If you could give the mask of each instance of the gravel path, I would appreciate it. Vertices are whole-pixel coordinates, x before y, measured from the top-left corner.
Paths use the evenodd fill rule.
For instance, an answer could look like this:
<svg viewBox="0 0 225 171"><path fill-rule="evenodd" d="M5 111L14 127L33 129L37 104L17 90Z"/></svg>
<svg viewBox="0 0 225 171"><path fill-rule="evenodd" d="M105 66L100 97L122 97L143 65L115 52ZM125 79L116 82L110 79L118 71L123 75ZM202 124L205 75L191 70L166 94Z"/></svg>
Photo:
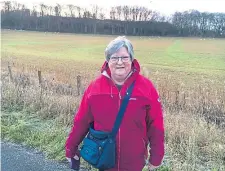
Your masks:
<svg viewBox="0 0 225 171"><path fill-rule="evenodd" d="M1 158L0 156L1 162L1 171L72 171L69 167L69 163L59 163L55 161L49 160L44 158L44 156L41 152L25 147L7 142L1 142ZM80 171L84 171L86 170L80 169Z"/></svg>

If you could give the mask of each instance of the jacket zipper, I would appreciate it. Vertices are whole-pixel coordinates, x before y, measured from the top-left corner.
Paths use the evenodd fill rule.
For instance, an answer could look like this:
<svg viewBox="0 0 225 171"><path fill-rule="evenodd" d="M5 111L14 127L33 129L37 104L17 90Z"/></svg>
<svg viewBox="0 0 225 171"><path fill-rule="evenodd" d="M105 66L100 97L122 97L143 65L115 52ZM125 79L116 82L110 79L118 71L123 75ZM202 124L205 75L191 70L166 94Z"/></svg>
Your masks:
<svg viewBox="0 0 225 171"><path fill-rule="evenodd" d="M118 153L118 171L121 169L119 169L120 165L120 127L118 133L119 133L118 137L119 135L118 140L119 138L118 147L119 145L118 151L119 155ZM118 112L120 108L120 102L122 98L121 97L120 90L119 93L119 103ZM106 78L107 77L113 82L114 86L116 86L112 79L108 76L106 74ZM126 79L135 72L136 71L133 72L132 71Z"/></svg>
<svg viewBox="0 0 225 171"><path fill-rule="evenodd" d="M118 146L119 146L118 149L118 154L119 152L118 157L118 171L121 169L119 169L120 165L120 129L119 127L118 136L118 141L119 139ZM119 103L118 108L118 112L120 109L120 102L122 98L120 92L122 91L119 91L119 99L118 103L119 101L118 105ZM109 78L113 83L116 88L116 85L111 78Z"/></svg>
<svg viewBox="0 0 225 171"><path fill-rule="evenodd" d="M118 146L119 146L118 149L118 154L119 152L118 157L118 171L121 169L119 169L120 167L120 127L119 130L119 134L118 141L119 139ZM120 90L119 93L119 105L118 109L120 109L120 105L121 97Z"/></svg>

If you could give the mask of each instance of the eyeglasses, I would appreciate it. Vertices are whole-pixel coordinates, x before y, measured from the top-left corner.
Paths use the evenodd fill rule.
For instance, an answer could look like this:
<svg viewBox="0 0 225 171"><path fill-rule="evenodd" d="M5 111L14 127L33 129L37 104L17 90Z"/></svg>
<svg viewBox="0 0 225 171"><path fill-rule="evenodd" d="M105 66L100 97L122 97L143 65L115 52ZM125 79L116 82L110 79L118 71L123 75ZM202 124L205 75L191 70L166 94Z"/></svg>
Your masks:
<svg viewBox="0 0 225 171"><path fill-rule="evenodd" d="M116 63L120 60L119 59L121 59L121 61L125 63L130 61L130 57L128 56L122 56L120 57L111 57L110 60L111 63Z"/></svg>

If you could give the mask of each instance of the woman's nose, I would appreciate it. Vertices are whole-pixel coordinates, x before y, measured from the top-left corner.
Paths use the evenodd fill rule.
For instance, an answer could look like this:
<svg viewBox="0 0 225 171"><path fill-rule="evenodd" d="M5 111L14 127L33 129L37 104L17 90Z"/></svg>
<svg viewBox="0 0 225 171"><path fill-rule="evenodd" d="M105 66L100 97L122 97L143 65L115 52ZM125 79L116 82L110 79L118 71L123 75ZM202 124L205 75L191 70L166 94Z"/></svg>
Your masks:
<svg viewBox="0 0 225 171"><path fill-rule="evenodd" d="M122 62L122 58L119 58L117 63L120 64L124 63Z"/></svg>

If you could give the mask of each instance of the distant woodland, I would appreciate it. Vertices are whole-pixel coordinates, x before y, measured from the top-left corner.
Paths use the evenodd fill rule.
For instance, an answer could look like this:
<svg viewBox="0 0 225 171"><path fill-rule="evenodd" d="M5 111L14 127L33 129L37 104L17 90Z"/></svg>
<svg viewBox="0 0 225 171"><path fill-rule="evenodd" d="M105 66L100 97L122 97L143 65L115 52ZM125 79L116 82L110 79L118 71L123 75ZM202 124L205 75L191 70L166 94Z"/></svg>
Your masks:
<svg viewBox="0 0 225 171"><path fill-rule="evenodd" d="M225 13L216 13L200 12L196 10L192 10L181 12L176 12L170 16L164 16L157 12L143 6L113 6L106 12L97 5L91 5L89 9L70 4L66 5L57 4L54 6L48 6L43 3L37 5L33 5L33 9L29 9L23 4L18 3L14 1L3 1L1 5L2 6L1 15L1 25L2 29L30 30L34 31L53 32L58 32L90 34L128 35L141 36L171 36L194 37L225 37Z"/></svg>

